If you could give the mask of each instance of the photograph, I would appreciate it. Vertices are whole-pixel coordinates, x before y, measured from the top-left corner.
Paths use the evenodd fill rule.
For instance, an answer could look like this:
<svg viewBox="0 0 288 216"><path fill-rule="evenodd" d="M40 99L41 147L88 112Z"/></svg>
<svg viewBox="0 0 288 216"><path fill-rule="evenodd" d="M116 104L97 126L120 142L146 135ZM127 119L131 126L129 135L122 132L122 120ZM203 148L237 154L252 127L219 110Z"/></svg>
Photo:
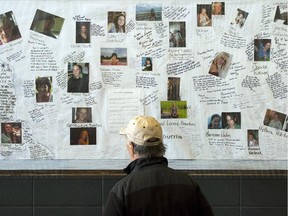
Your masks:
<svg viewBox="0 0 288 216"><path fill-rule="evenodd" d="M76 93L88 93L89 91L89 63L73 63L69 62L68 65L68 77L67 88L67 92Z"/></svg>
<svg viewBox="0 0 288 216"><path fill-rule="evenodd" d="M90 43L90 22L76 22L76 43Z"/></svg>
<svg viewBox="0 0 288 216"><path fill-rule="evenodd" d="M41 10L37 9L37 10L30 28L30 30L34 31L39 33L53 38L56 39L58 38L62 28L64 22L64 18L51 14Z"/></svg>
<svg viewBox="0 0 288 216"><path fill-rule="evenodd" d="M263 122L264 125L280 130L286 130L286 126L287 122L285 123L284 123L287 118L287 115L283 113L278 112L270 109L267 109L266 112Z"/></svg>
<svg viewBox="0 0 288 216"><path fill-rule="evenodd" d="M274 22L280 23L286 25L288 25L288 11L286 6L286 9L282 10L281 11L279 6L277 6L274 18Z"/></svg>
<svg viewBox="0 0 288 216"><path fill-rule="evenodd" d="M119 66L126 66L127 64L127 48L101 48L101 65Z"/></svg>
<svg viewBox="0 0 288 216"><path fill-rule="evenodd" d="M95 145L97 144L96 137L96 128L94 127L84 127L80 128L70 128L70 145Z"/></svg>
<svg viewBox="0 0 288 216"><path fill-rule="evenodd" d="M254 61L270 61L270 57L271 43L271 39L254 39Z"/></svg>
<svg viewBox="0 0 288 216"><path fill-rule="evenodd" d="M152 57L142 57L142 71L151 71L153 70Z"/></svg>
<svg viewBox="0 0 288 216"><path fill-rule="evenodd" d="M212 2L212 15L225 15L225 2Z"/></svg>
<svg viewBox="0 0 288 216"><path fill-rule="evenodd" d="M222 123L220 114L215 113L215 114L212 115L208 117L208 129L222 129Z"/></svg>
<svg viewBox="0 0 288 216"><path fill-rule="evenodd" d="M221 115L222 121L222 128L225 129L241 129L241 113L239 112L222 112L222 117Z"/></svg>
<svg viewBox="0 0 288 216"><path fill-rule="evenodd" d="M92 111L90 107L78 107L76 108L72 108L72 123L92 123Z"/></svg>
<svg viewBox="0 0 288 216"><path fill-rule="evenodd" d="M258 134L259 130L247 130L247 141L248 147L259 147L259 139Z"/></svg>
<svg viewBox="0 0 288 216"><path fill-rule="evenodd" d="M175 100L179 101L181 100L180 93L180 78L178 77L168 77L168 83L167 88L168 88L167 92L168 92L167 96L167 100Z"/></svg>
<svg viewBox="0 0 288 216"><path fill-rule="evenodd" d="M160 102L161 110L161 119L168 118L187 118L187 101L162 101Z"/></svg>
<svg viewBox="0 0 288 216"><path fill-rule="evenodd" d="M108 12L108 33L125 33L126 17L126 13L124 12Z"/></svg>
<svg viewBox="0 0 288 216"><path fill-rule="evenodd" d="M0 45L6 44L17 39L21 38L21 36L16 20L14 15L12 11L9 11L9 12L2 14L0 14Z"/></svg>
<svg viewBox="0 0 288 216"><path fill-rule="evenodd" d="M226 78L228 71L229 68L231 64L232 59L232 55L228 53L224 52L219 52L218 54L217 52L212 62L209 70L209 74L223 78Z"/></svg>
<svg viewBox="0 0 288 216"><path fill-rule="evenodd" d="M212 8L211 4L199 4L201 5L197 5L197 26L200 27L208 27L212 26L212 18L211 20L212 14Z"/></svg>
<svg viewBox="0 0 288 216"><path fill-rule="evenodd" d="M36 91L36 102L38 103L49 102L53 102L53 98L52 89L53 91L52 82L52 77L50 76L46 77L36 77L35 81Z"/></svg>
<svg viewBox="0 0 288 216"><path fill-rule="evenodd" d="M242 28L244 25L247 19L249 13L246 12L240 9L237 9L236 17L234 19L230 24L233 26L240 28Z"/></svg>
<svg viewBox="0 0 288 216"><path fill-rule="evenodd" d="M162 21L162 6L159 4L137 4L136 7L136 21Z"/></svg>
<svg viewBox="0 0 288 216"><path fill-rule="evenodd" d="M22 127L21 123L13 122L4 122L6 123L1 123L1 143L6 144L7 142L7 144L11 143L18 144L22 143Z"/></svg>
<svg viewBox="0 0 288 216"><path fill-rule="evenodd" d="M186 31L185 22L169 22L169 35L170 33L169 40L169 47L186 47Z"/></svg>

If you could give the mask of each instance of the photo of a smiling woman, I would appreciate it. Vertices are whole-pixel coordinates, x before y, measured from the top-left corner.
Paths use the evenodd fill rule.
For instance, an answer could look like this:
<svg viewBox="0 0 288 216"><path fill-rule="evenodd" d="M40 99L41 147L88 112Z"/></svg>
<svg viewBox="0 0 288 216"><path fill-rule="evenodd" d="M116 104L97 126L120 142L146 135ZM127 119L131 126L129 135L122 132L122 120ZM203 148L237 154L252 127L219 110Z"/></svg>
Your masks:
<svg viewBox="0 0 288 216"><path fill-rule="evenodd" d="M239 112L234 112L236 113L232 112L234 113L222 113L222 124L224 129L241 129L241 113Z"/></svg>
<svg viewBox="0 0 288 216"><path fill-rule="evenodd" d="M53 102L52 87L52 77L37 77L35 82L36 86L36 101L37 103L46 102Z"/></svg>
<svg viewBox="0 0 288 216"><path fill-rule="evenodd" d="M223 78L224 78L227 76L228 68L229 68L231 63L232 57L229 53L223 52L219 52L215 57L212 62L209 70L209 74Z"/></svg>

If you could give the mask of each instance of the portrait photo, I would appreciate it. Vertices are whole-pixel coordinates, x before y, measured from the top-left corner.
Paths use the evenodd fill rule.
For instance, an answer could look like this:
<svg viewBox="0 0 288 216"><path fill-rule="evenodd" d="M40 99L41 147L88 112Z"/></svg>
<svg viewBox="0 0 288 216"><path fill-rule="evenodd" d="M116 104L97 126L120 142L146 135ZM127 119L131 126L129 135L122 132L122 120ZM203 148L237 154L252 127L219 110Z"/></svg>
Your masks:
<svg viewBox="0 0 288 216"><path fill-rule="evenodd" d="M153 66L152 57L142 57L142 71L151 71L153 70Z"/></svg>
<svg viewBox="0 0 288 216"><path fill-rule="evenodd" d="M169 35L170 33L169 40L169 47L186 47L186 31L185 22L169 22Z"/></svg>
<svg viewBox="0 0 288 216"><path fill-rule="evenodd" d="M56 15L51 14L41 10L37 9L37 10L32 23L30 29L31 30L50 37L56 39L58 38L62 28L64 22L64 18L60 17Z"/></svg>
<svg viewBox="0 0 288 216"><path fill-rule="evenodd" d="M4 122L6 123L1 123L1 143L6 144L12 143L15 144L21 144L22 142L22 124L18 122Z"/></svg>
<svg viewBox="0 0 288 216"><path fill-rule="evenodd" d="M187 101L162 101L160 102L161 110L161 119L168 118L187 118Z"/></svg>
<svg viewBox="0 0 288 216"><path fill-rule="evenodd" d="M92 111L90 107L78 107L76 108L72 108L72 123L92 123Z"/></svg>
<svg viewBox="0 0 288 216"><path fill-rule="evenodd" d="M220 15L225 15L225 2L212 2L212 15L217 15L215 16Z"/></svg>
<svg viewBox="0 0 288 216"><path fill-rule="evenodd" d="M2 14L0 14L0 45L6 44L10 42L18 39L21 38L21 35L14 15L12 11L9 11L9 12Z"/></svg>
<svg viewBox="0 0 288 216"><path fill-rule="evenodd" d="M126 29L126 12L108 12L108 26L107 24L108 33L125 33Z"/></svg>
<svg viewBox="0 0 288 216"><path fill-rule="evenodd" d="M101 65L116 66L127 66L127 48L101 48Z"/></svg>
<svg viewBox="0 0 288 216"><path fill-rule="evenodd" d="M76 22L76 43L90 43L90 22Z"/></svg>
<svg viewBox="0 0 288 216"><path fill-rule="evenodd" d="M248 14L250 14L240 9L237 9L236 15L234 19L230 24L233 26L237 27L238 28L242 28L244 25L248 17Z"/></svg>
<svg viewBox="0 0 288 216"><path fill-rule="evenodd" d="M70 145L95 145L97 144L96 133L96 127L82 127L80 128L70 128Z"/></svg>
<svg viewBox="0 0 288 216"><path fill-rule="evenodd" d="M247 130L247 143L248 147L259 147L259 140L258 133L259 135L259 130Z"/></svg>
<svg viewBox="0 0 288 216"><path fill-rule="evenodd" d="M220 114L215 113L213 114L212 115L208 117L208 129L221 129L222 127L222 121L221 114Z"/></svg>
<svg viewBox="0 0 288 216"><path fill-rule="evenodd" d="M275 111L276 110L267 109L265 115L263 122L264 125L280 130L286 130L286 126L287 122L285 123L284 123L286 118L287 120L287 116L286 114Z"/></svg>
<svg viewBox="0 0 288 216"><path fill-rule="evenodd" d="M136 21L162 21L162 8L161 4L156 4L158 3L152 4L148 4L148 3L146 4L137 4L136 7Z"/></svg>
<svg viewBox="0 0 288 216"><path fill-rule="evenodd" d="M167 92L167 100L175 100L179 101L181 100L180 93L180 78L178 77L168 77L167 88L168 89Z"/></svg>
<svg viewBox="0 0 288 216"><path fill-rule="evenodd" d="M208 27L212 26L212 8L211 4L197 4L197 26L200 27Z"/></svg>
<svg viewBox="0 0 288 216"><path fill-rule="evenodd" d="M82 63L68 62L68 75L67 88L67 92L76 93L88 93L89 91L89 63Z"/></svg>
<svg viewBox="0 0 288 216"><path fill-rule="evenodd" d="M52 81L52 77L50 76L46 76L48 77L36 77L35 81L36 91L36 102L38 103L49 102L53 102L53 97L52 90L53 92Z"/></svg>
<svg viewBox="0 0 288 216"><path fill-rule="evenodd" d="M221 119L222 117L222 128L225 129L241 129L241 113L239 112L222 112Z"/></svg>
<svg viewBox="0 0 288 216"><path fill-rule="evenodd" d="M271 39L254 39L254 61L270 61L270 57L271 43Z"/></svg>
<svg viewBox="0 0 288 216"><path fill-rule="evenodd" d="M227 78L226 77L228 73L228 70L231 64L232 59L232 55L226 52L219 52L218 54L217 52L214 58L211 63L209 70L209 74L223 78Z"/></svg>

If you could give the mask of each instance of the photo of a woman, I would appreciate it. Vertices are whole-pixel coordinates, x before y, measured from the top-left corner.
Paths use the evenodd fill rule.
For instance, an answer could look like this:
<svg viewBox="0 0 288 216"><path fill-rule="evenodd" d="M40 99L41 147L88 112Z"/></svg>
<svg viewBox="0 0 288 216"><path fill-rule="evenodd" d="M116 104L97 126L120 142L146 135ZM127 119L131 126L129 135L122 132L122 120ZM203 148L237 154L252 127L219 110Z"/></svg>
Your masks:
<svg viewBox="0 0 288 216"><path fill-rule="evenodd" d="M108 12L108 33L125 33L125 14L124 12Z"/></svg>
<svg viewBox="0 0 288 216"><path fill-rule="evenodd" d="M229 68L231 63L232 57L231 55L225 52L222 52L218 53L212 62L209 70L209 74L223 78L224 78L227 76L228 68Z"/></svg>

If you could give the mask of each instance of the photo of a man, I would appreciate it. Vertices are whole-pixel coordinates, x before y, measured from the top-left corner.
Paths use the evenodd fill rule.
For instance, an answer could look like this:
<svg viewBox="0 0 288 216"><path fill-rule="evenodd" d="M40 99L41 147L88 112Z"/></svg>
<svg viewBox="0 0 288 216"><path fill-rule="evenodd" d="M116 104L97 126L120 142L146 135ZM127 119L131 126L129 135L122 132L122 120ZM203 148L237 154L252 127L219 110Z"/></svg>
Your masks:
<svg viewBox="0 0 288 216"><path fill-rule="evenodd" d="M38 9L39 10L37 10L30 28L30 30L35 31L39 33L47 36L56 39L58 38L62 28L64 22L64 18L48 13Z"/></svg>

